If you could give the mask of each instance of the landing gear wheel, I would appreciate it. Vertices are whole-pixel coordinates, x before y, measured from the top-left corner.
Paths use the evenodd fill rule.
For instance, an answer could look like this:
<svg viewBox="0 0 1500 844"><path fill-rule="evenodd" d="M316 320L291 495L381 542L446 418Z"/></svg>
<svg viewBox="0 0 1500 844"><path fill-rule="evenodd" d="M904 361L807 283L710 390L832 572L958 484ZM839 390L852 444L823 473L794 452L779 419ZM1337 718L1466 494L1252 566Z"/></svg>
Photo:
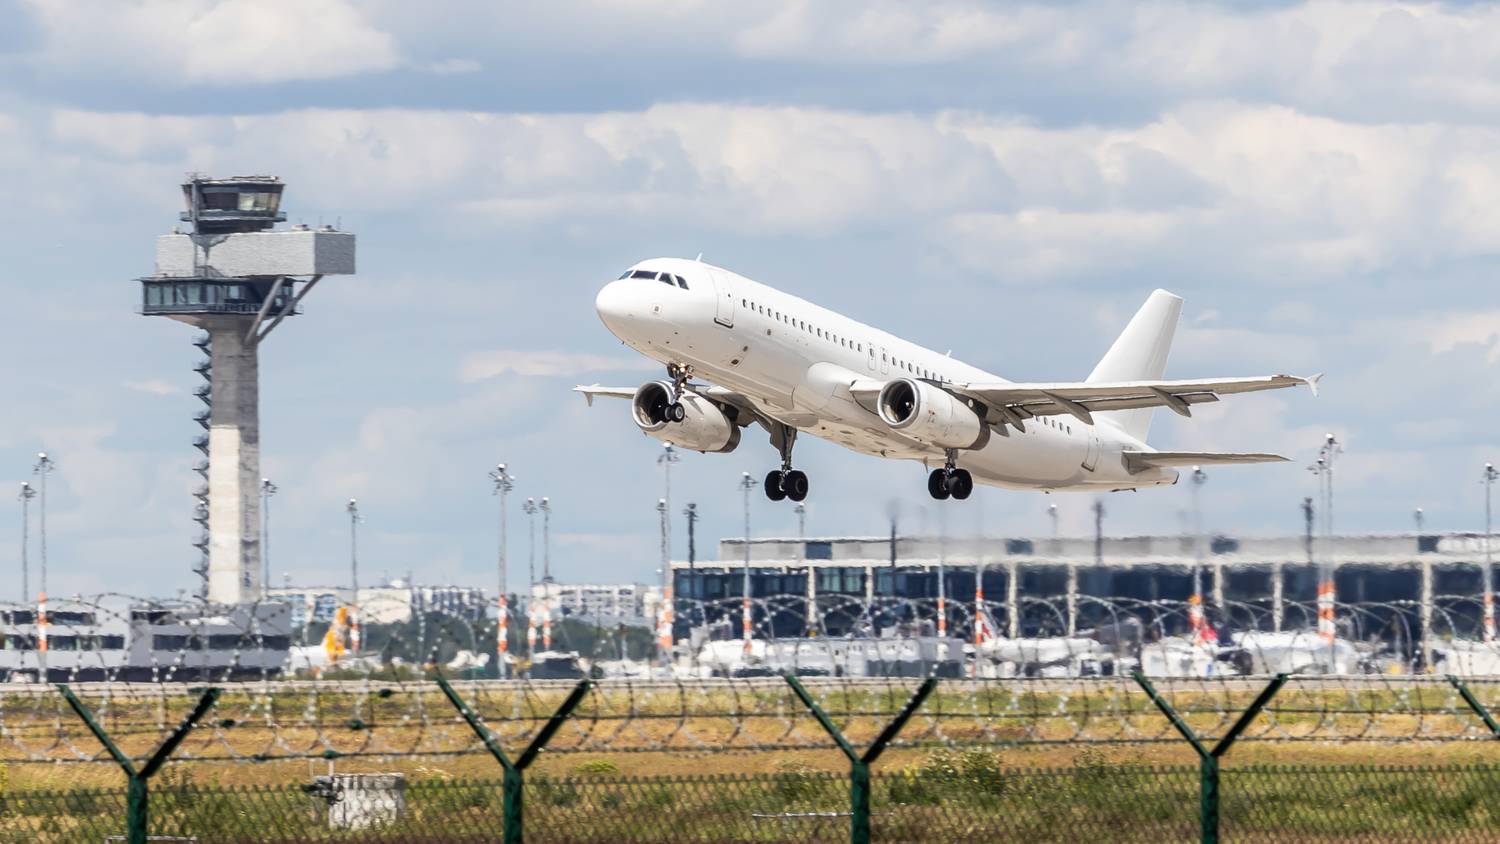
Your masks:
<svg viewBox="0 0 1500 844"><path fill-rule="evenodd" d="M680 423L684 421L686 413L684 405L680 402L673 402L666 408L666 416L669 422Z"/></svg>
<svg viewBox="0 0 1500 844"><path fill-rule="evenodd" d="M948 487L947 478L947 473L941 469L931 471L928 482L928 490L932 498L939 500L945 500L949 498L951 493Z"/></svg>
<svg viewBox="0 0 1500 844"><path fill-rule="evenodd" d="M953 499L958 500L965 500L969 498L974 488L972 476L969 471L962 469L956 469L950 475L947 482L948 488Z"/></svg>
<svg viewBox="0 0 1500 844"><path fill-rule="evenodd" d="M774 501L780 501L787 497L787 493L784 488L785 473L779 470L773 470L766 475L764 482L764 490L769 500Z"/></svg>
<svg viewBox="0 0 1500 844"><path fill-rule="evenodd" d="M809 491L809 482L806 474L798 470L792 470L784 473L782 483L782 488L787 498L795 502L801 502L806 498Z"/></svg>

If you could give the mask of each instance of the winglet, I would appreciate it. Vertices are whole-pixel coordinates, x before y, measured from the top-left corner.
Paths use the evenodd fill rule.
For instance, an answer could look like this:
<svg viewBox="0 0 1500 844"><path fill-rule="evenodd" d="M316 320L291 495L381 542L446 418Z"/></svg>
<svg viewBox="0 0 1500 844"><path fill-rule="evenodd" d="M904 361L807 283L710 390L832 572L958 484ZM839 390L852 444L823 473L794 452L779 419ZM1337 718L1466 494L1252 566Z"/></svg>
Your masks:
<svg viewBox="0 0 1500 844"><path fill-rule="evenodd" d="M586 386L581 385L573 387L573 391L581 393L585 398L587 406L591 407L593 402L594 395L591 391L601 386L597 384Z"/></svg>
<svg viewBox="0 0 1500 844"><path fill-rule="evenodd" d="M1325 373L1317 373L1303 379L1310 389L1315 399L1319 394L1319 384Z"/></svg>

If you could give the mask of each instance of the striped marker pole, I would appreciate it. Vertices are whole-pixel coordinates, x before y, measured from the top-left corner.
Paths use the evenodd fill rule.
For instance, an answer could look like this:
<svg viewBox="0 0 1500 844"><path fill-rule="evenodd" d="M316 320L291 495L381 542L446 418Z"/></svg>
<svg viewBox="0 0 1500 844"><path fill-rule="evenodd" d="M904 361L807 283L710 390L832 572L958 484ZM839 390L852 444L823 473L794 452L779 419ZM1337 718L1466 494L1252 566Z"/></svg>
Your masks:
<svg viewBox="0 0 1500 844"><path fill-rule="evenodd" d="M42 591L39 595L37 622L37 629L40 675L37 679L42 682L46 682L46 675L48 643L47 601L46 593Z"/></svg>
<svg viewBox="0 0 1500 844"><path fill-rule="evenodd" d="M1319 636L1331 645L1336 637L1335 614L1335 586L1331 579L1320 582L1317 589L1317 611Z"/></svg>
<svg viewBox="0 0 1500 844"><path fill-rule="evenodd" d="M751 603L747 595L742 602L742 629L743 651L746 656L750 655L752 649L751 645L752 639L752 626Z"/></svg>
<svg viewBox="0 0 1500 844"><path fill-rule="evenodd" d="M974 621L974 641L975 655L971 670L971 676L977 678L979 674L980 651L986 639L986 623L984 613L984 600L982 584L982 570L976 578Z"/></svg>
<svg viewBox="0 0 1500 844"><path fill-rule="evenodd" d="M1483 606L1484 642L1493 644L1496 637L1496 624L1493 591L1488 590L1484 596ZM1488 570L1485 577L1489 576Z"/></svg>
<svg viewBox="0 0 1500 844"><path fill-rule="evenodd" d="M500 661L499 668L501 678L505 677L505 669L508 652L508 604L507 597L502 593L498 599L497 655Z"/></svg>
<svg viewBox="0 0 1500 844"><path fill-rule="evenodd" d="M658 645L664 665L671 665L672 631L674 621L673 608L673 592L670 583L666 586L663 596L662 604L658 617Z"/></svg>

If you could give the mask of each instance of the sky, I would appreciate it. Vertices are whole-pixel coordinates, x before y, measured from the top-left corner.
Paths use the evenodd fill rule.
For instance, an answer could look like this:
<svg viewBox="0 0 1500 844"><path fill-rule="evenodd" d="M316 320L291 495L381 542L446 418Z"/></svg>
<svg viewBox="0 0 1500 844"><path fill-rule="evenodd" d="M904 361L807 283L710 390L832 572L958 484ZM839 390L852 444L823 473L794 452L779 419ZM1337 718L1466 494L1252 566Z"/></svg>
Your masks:
<svg viewBox="0 0 1500 844"><path fill-rule="evenodd" d="M1289 464L1213 469L1203 491L1204 524L1217 533L1266 535L1301 531L1300 501L1317 490L1308 466L1328 431L1346 444L1336 469L1337 528L1357 532L1408 531L1420 506L1431 530L1483 529L1483 462L1500 459L1500 304L1494 291L1500 240L1500 7L1469 4L1068 2L1048 3L642 0L530 3L309 0L0 0L0 285L0 483L15 491L43 449L55 458L47 511L51 592L193 593L197 355L188 326L138 315L138 277L153 272L153 238L175 226L184 173L281 175L290 222L334 223L359 235L358 275L327 279L261 349L263 471L280 489L272 504L272 570L305 585L348 579L347 498L361 501L361 573L490 586L496 578L498 505L486 473L502 460L518 478L509 509L511 581L528 576L527 496L551 499L551 572L562 581L654 581L658 559L659 443L638 433L623 402L583 404L574 383L637 384L661 374L610 336L591 309L596 289L643 257L695 255L1016 380L1082 380L1148 293L1161 286L1186 298L1169 378L1327 372L1320 398L1301 390L1236 398L1198 410L1191 421L1158 411L1151 442L1160 449L1280 451ZM1045 535L1053 502L1064 534L1090 532L1092 496L980 490L968 502L932 502L921 466L868 459L804 438L796 464L810 474L809 535L882 534L894 514L903 531ZM778 462L762 431L752 428L734 454L685 454L671 472L672 511L697 503L700 559L745 529L740 472L761 476ZM1182 531L1191 495L1183 485L1104 497L1110 535ZM752 535L795 535L796 516L755 492L749 503ZM0 525L0 572L19 568L20 505ZM676 518L671 554L686 557L685 526Z"/></svg>

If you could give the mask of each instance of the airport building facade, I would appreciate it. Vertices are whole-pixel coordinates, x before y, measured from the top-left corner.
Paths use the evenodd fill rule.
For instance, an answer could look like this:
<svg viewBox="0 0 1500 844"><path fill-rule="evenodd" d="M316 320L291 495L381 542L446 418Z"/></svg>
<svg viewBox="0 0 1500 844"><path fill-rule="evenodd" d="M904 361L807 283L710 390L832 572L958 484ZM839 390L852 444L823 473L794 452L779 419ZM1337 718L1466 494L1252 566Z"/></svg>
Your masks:
<svg viewBox="0 0 1500 844"><path fill-rule="evenodd" d="M1000 635L1030 636L1072 632L1064 628L1091 626L1109 615L1187 603L1192 593L1196 568L1204 606L1222 622L1242 627L1294 628L1313 618L1320 561L1334 564L1337 602L1359 620L1359 637L1410 638L1433 626L1433 616L1456 633L1480 622L1486 549L1483 533L1409 534L1309 537L1168 536L1019 538L851 537L723 539L717 561L673 562L678 624L738 622L748 550L750 588L756 627L775 637L801 635L811 628L830 636L850 634L869 619L869 606L896 607L896 617L932 616L941 598L949 632L970 636L977 586L998 621ZM817 606L817 618L809 619L807 607Z"/></svg>

